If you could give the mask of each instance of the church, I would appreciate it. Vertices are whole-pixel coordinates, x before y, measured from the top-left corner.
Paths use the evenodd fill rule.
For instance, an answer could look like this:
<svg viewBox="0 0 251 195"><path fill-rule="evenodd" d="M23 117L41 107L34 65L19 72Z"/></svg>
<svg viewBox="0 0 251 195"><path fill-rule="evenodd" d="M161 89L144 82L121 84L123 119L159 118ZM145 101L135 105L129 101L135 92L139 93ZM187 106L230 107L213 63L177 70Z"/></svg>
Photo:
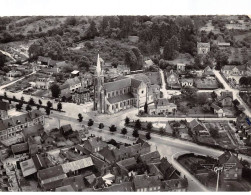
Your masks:
<svg viewBox="0 0 251 195"><path fill-rule="evenodd" d="M97 65L95 74L94 93L95 94L94 101L94 110L98 111L98 113L106 113L110 114L114 113L133 107L137 107L137 108L141 107L145 105L145 103L149 103L153 102L153 97L152 93L149 93L149 88L147 84L143 80L139 80L135 78L127 77L123 77L118 80L112 82L104 83L104 73L102 69L100 59L98 54Z"/></svg>

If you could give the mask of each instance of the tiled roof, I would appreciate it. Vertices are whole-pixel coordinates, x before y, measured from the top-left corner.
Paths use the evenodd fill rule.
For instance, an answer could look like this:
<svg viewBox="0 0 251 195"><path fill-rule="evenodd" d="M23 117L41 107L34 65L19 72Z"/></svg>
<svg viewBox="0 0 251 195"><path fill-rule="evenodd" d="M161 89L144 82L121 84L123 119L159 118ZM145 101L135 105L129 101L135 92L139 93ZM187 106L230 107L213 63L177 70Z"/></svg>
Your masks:
<svg viewBox="0 0 251 195"><path fill-rule="evenodd" d="M89 143L93 148L97 148L98 147L102 148L107 146L107 143L103 141L98 137L94 137L94 138L89 139L85 141L85 143Z"/></svg>
<svg viewBox="0 0 251 195"><path fill-rule="evenodd" d="M67 185L71 185L75 191L80 191L85 188L84 180L83 179L83 175L79 175L75 176L66 178L63 179L62 183L64 186Z"/></svg>
<svg viewBox="0 0 251 195"><path fill-rule="evenodd" d="M35 154L32 158L36 167L37 170L44 169L42 168L47 168L47 165L44 158L41 154Z"/></svg>
<svg viewBox="0 0 251 195"><path fill-rule="evenodd" d="M122 89L128 87L132 86L131 85L131 79L129 78L126 78L112 82L104 83L104 89L108 92L117 90Z"/></svg>
<svg viewBox="0 0 251 195"><path fill-rule="evenodd" d="M72 130L71 124L66 124L68 125L64 125L59 128L64 132L64 133Z"/></svg>
<svg viewBox="0 0 251 195"><path fill-rule="evenodd" d="M159 178L157 177L159 176L149 176L151 177L144 175L136 175L133 180L134 185L136 189L148 188L152 187L156 187L161 186L161 182Z"/></svg>
<svg viewBox="0 0 251 195"><path fill-rule="evenodd" d="M113 97L106 99L110 102L109 103L113 104L119 102L127 100L134 98L134 96L130 93L126 93L128 94L125 94L118 96Z"/></svg>
<svg viewBox="0 0 251 195"><path fill-rule="evenodd" d="M89 167L94 165L92 160L91 157L89 157L75 161L67 163L61 165L64 172L65 173L69 173L67 172L79 170L84 168Z"/></svg>
<svg viewBox="0 0 251 195"><path fill-rule="evenodd" d="M217 110L217 111L221 109L221 107L220 107L214 103L212 103L211 106L213 109Z"/></svg>
<svg viewBox="0 0 251 195"><path fill-rule="evenodd" d="M105 188L102 189L102 191L115 192L120 192L133 191L133 189L132 182L122 182L124 183L114 184L112 186Z"/></svg>
<svg viewBox="0 0 251 195"><path fill-rule="evenodd" d="M146 65L150 66L154 65L153 61L150 59L145 61Z"/></svg>
<svg viewBox="0 0 251 195"><path fill-rule="evenodd" d="M164 98L160 98L159 100L158 98L156 105L159 106L167 106L169 103L168 99Z"/></svg>
<svg viewBox="0 0 251 195"><path fill-rule="evenodd" d="M142 81L134 79L131 79L131 85L133 88L137 88L141 85Z"/></svg>
<svg viewBox="0 0 251 195"><path fill-rule="evenodd" d="M243 168L242 163L241 165L240 161L237 156L232 153L233 152L227 151L225 152L220 156L218 158L220 165L229 164L227 163L231 164L229 163L235 163L238 168Z"/></svg>
<svg viewBox="0 0 251 195"><path fill-rule="evenodd" d="M13 154L24 153L24 152L28 152L29 149L28 144L27 142L23 143L17 144L11 146L11 147Z"/></svg>
<svg viewBox="0 0 251 195"><path fill-rule="evenodd" d="M48 57L38 56L38 61L45 62L47 63L52 59Z"/></svg>
<svg viewBox="0 0 251 195"><path fill-rule="evenodd" d="M189 124L190 128L192 129L199 125L203 126L204 127L200 122L199 123L197 119L192 120Z"/></svg>
<svg viewBox="0 0 251 195"><path fill-rule="evenodd" d="M12 126L16 126L17 124L21 124L31 121L36 118L42 115L41 111L37 110L32 110L31 112L22 114L22 115L11 117L13 118L6 119L4 120L0 120L0 130L4 130Z"/></svg>
<svg viewBox="0 0 251 195"><path fill-rule="evenodd" d="M155 152L152 152L145 154L140 155L140 159L144 162L149 163L156 163L160 162L160 155L158 151L153 151Z"/></svg>
<svg viewBox="0 0 251 195"><path fill-rule="evenodd" d="M106 161L106 159L110 162L114 162L115 160L115 158L113 154L112 150L109 150L108 147L106 147L104 148L98 152L98 153L104 157L105 159Z"/></svg>
<svg viewBox="0 0 251 195"><path fill-rule="evenodd" d="M198 42L197 45L197 47L210 47L210 43L206 43Z"/></svg>
<svg viewBox="0 0 251 195"><path fill-rule="evenodd" d="M103 166L107 164L105 161L99 158L94 155L91 154L90 156L91 156L93 163L98 170L100 170L104 167Z"/></svg>
<svg viewBox="0 0 251 195"><path fill-rule="evenodd" d="M137 164L136 160L133 156L132 158L127 158L129 159L122 160L118 162L117 163L122 166L126 167L130 166L135 165Z"/></svg>
<svg viewBox="0 0 251 195"><path fill-rule="evenodd" d="M239 70L245 71L246 70L246 66L244 65L226 65L224 66L223 66L222 70L234 70L232 69L237 68Z"/></svg>
<svg viewBox="0 0 251 195"><path fill-rule="evenodd" d="M40 170L38 171L38 175L41 180L41 181L45 181L42 183L49 183L57 180L62 179L67 177L61 165L57 165L59 166L50 167L46 169Z"/></svg>
<svg viewBox="0 0 251 195"><path fill-rule="evenodd" d="M181 82L183 83L184 82L193 83L193 79L191 78L181 78Z"/></svg>

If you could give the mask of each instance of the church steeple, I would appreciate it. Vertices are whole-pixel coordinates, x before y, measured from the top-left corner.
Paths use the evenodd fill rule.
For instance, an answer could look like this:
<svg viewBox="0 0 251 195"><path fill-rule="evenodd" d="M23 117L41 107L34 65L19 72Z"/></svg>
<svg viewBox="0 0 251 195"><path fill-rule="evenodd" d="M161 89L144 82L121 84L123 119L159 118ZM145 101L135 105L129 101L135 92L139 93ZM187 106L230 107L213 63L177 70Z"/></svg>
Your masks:
<svg viewBox="0 0 251 195"><path fill-rule="evenodd" d="M99 53L97 59L97 64L96 71L98 78L100 76L102 71L101 66L99 55Z"/></svg>

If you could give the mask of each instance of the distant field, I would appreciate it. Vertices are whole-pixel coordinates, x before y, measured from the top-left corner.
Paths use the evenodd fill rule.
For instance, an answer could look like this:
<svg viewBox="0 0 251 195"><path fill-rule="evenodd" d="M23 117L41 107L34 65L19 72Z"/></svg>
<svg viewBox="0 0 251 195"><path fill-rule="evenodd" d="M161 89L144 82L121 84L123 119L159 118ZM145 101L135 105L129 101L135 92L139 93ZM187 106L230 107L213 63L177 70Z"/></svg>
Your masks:
<svg viewBox="0 0 251 195"><path fill-rule="evenodd" d="M241 41L247 38L250 42L251 40L251 32L248 32L248 33L236 35L234 37L236 41Z"/></svg>

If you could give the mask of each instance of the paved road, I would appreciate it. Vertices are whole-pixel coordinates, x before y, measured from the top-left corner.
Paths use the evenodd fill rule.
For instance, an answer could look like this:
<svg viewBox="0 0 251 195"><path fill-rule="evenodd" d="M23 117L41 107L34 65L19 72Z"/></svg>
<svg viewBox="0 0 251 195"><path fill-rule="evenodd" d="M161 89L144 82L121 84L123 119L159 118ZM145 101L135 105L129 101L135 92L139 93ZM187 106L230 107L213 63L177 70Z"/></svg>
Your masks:
<svg viewBox="0 0 251 195"><path fill-rule="evenodd" d="M219 71L215 70L213 70L213 71L215 75L218 79L223 85L225 89L226 90L231 91L233 93L233 97L234 101L236 98L245 109L244 112L248 117L251 117L251 113L250 109L247 105L242 99L243 98L240 98L239 94L239 90L231 88L231 87L225 80L222 76Z"/></svg>

